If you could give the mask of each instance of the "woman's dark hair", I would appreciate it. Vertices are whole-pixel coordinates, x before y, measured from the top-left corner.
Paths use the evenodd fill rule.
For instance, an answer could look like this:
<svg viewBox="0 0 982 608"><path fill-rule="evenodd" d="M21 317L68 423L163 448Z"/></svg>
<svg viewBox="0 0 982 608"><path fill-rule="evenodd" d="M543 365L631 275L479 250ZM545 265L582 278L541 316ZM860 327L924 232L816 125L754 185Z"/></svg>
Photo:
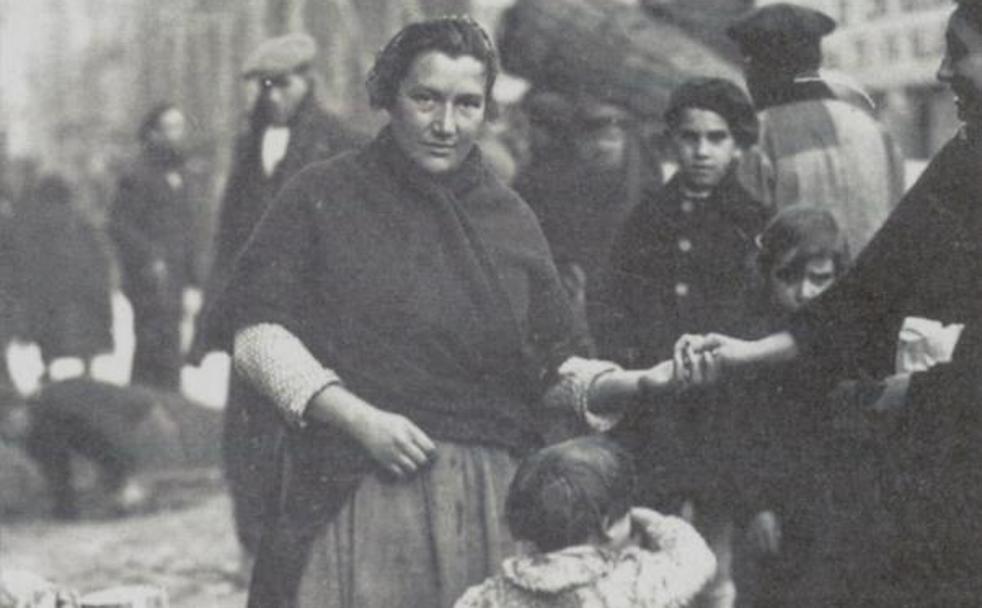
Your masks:
<svg viewBox="0 0 982 608"><path fill-rule="evenodd" d="M742 147L748 147L758 142L759 124L754 106L747 94L734 83L726 79L698 77L687 81L675 89L670 98L664 117L667 126L673 130L678 127L684 110L693 108L707 110L717 113L726 121L735 141Z"/></svg>
<svg viewBox="0 0 982 608"><path fill-rule="evenodd" d="M803 267L808 260L818 257L829 257L834 261L836 274L843 272L850 262L850 253L846 238L834 216L827 210L804 205L793 205L782 210L773 218L758 238L757 268L766 284L772 272L781 268L793 269L797 266Z"/></svg>
<svg viewBox="0 0 982 608"><path fill-rule="evenodd" d="M156 105L149 111L145 114L143 119L140 124L138 131L138 141L145 143L148 141L151 133L158 128L161 118L168 112L172 110L180 110L176 104L169 102L163 102Z"/></svg>
<svg viewBox="0 0 982 608"><path fill-rule="evenodd" d="M374 109L390 109L395 101L399 86L407 74L413 61L423 52L438 51L451 57L472 56L485 66L486 87L485 93L488 116L495 117L497 109L491 94L499 70L497 53L490 37L481 25L469 16L447 16L409 24L393 37L378 54L366 82L370 104Z"/></svg>
<svg viewBox="0 0 982 608"><path fill-rule="evenodd" d="M520 466L511 484L506 504L506 516L510 530L516 539L532 541L540 551L548 552L587 542L592 535L604 533L604 523L611 523L623 517L631 507L634 490L634 471L630 456L611 439L597 435L574 439L545 448L528 457Z"/></svg>

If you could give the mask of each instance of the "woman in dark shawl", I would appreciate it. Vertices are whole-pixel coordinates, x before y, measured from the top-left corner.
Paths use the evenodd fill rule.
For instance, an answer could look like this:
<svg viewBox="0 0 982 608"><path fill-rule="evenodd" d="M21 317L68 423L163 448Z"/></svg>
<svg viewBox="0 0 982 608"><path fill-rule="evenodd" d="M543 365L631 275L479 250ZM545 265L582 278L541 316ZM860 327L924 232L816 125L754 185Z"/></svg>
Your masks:
<svg viewBox="0 0 982 608"><path fill-rule="evenodd" d="M288 183L262 221L239 259L227 296L227 311L235 327L234 363L261 395L274 403L288 420L280 491L274 515L260 549L250 592L250 607L449 606L468 586L483 580L514 547L501 517L504 496L518 457L541 442L535 425L550 404L572 408L600 430L612 424L610 412L626 405L642 389L660 391L673 382L672 362L642 372L624 371L608 363L577 358L569 308L547 246L532 211L488 170L474 142L493 106L489 95L497 72L496 52L486 33L471 18L450 17L409 25L383 48L367 81L372 105L387 112L391 121L366 148L307 168Z"/></svg>

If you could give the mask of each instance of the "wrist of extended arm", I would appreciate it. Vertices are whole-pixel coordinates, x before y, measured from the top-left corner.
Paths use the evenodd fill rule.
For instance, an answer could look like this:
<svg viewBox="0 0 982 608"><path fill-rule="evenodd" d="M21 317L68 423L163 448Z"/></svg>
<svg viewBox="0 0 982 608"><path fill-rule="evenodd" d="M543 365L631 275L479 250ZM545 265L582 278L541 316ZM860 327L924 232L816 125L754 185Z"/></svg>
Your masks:
<svg viewBox="0 0 982 608"><path fill-rule="evenodd" d="M597 377L590 387L588 395L589 409L597 413L605 413L621 409L625 401L633 399L641 393L639 382L643 374L641 370L612 370Z"/></svg>
<svg viewBox="0 0 982 608"><path fill-rule="evenodd" d="M774 364L787 362L796 358L799 353L798 345L793 335L788 332L780 332L752 342L750 348L746 362L753 364Z"/></svg>

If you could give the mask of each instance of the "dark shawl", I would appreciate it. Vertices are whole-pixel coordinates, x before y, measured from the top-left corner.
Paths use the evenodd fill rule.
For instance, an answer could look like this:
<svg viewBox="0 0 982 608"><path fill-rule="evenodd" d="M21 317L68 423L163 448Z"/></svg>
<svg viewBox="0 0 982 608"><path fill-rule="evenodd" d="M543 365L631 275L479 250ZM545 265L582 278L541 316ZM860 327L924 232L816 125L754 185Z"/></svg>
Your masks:
<svg viewBox="0 0 982 608"><path fill-rule="evenodd" d="M457 172L439 181L412 164L385 130L366 149L309 167L288 183L255 232L238 263L229 288L229 311L237 327L264 322L279 323L299 337L322 363L338 372L350 390L378 407L406 415L433 438L525 451L538 443L533 408L561 362L572 353L570 312L545 241L532 212L486 168L477 149ZM317 424L290 433L278 520L261 548L250 606L289 606L310 541L344 503L371 464L361 448L331 428Z"/></svg>
<svg viewBox="0 0 982 608"><path fill-rule="evenodd" d="M212 265L206 288L204 308L198 319L192 351L201 357L209 350L230 350L229 328L225 326L216 306L217 299L229 277L234 261L264 213L286 181L308 165L354 148L363 140L344 126L339 119L321 110L312 91L305 99L290 122L290 137L285 155L271 175L266 177L262 167L262 139L268 124L259 106L254 110L249 130L240 137L236 145L234 159L225 189L218 216Z"/></svg>
<svg viewBox="0 0 982 608"><path fill-rule="evenodd" d="M904 406L886 416L885 443L895 467L885 472L886 502L897 528L889 576L905 582L907 591L930 597L942 589L974 595L968 603L976 603L982 584L977 565L982 561L982 518L978 517L982 502L982 396L982 250L982 171L982 145L960 137L953 140L939 153L855 263L851 271L792 320L791 331L806 356L835 361L856 354L871 375L879 378L892 372L898 330L905 316L917 316L967 324L951 362L913 375Z"/></svg>

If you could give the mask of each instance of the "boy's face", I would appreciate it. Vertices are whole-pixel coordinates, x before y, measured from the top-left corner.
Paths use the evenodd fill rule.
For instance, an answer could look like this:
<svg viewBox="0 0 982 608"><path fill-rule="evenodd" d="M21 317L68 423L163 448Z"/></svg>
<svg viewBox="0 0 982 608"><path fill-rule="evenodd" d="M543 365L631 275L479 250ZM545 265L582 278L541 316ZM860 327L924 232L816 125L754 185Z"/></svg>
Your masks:
<svg viewBox="0 0 982 608"><path fill-rule="evenodd" d="M718 185L740 154L740 150L736 143L726 120L714 111L696 108L687 108L682 111L678 124L670 133L679 159L681 176L688 187L699 192L711 190Z"/></svg>
<svg viewBox="0 0 982 608"><path fill-rule="evenodd" d="M836 265L834 260L827 256L819 256L808 259L802 264L792 264L780 266L771 273L770 282L772 299L776 305L786 312L794 312L819 295L832 285L836 277Z"/></svg>

